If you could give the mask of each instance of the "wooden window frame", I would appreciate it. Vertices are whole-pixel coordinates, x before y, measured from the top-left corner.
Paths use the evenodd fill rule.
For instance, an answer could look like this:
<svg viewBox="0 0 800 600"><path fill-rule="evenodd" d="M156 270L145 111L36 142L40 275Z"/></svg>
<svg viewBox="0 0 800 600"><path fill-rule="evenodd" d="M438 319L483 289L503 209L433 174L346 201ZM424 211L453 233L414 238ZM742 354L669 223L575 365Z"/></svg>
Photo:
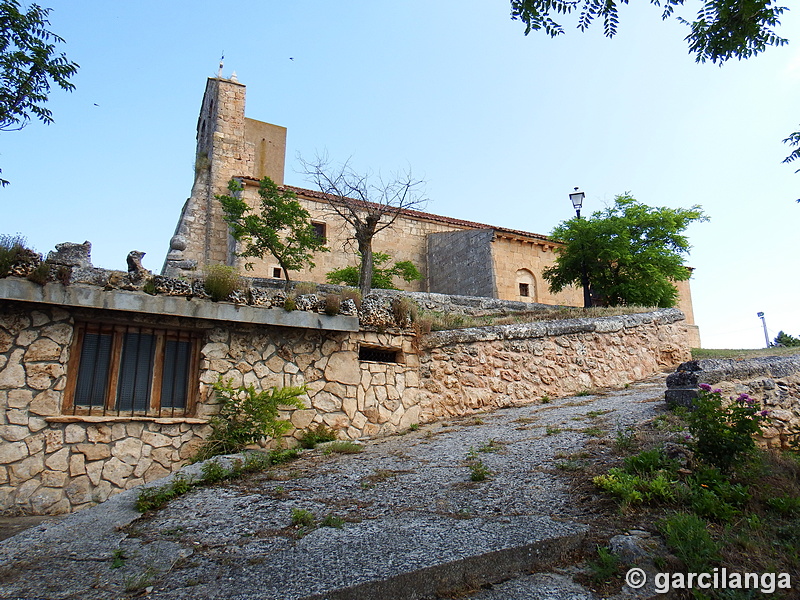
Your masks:
<svg viewBox="0 0 800 600"><path fill-rule="evenodd" d="M317 221L312 221L311 223L315 233L323 242L323 243L327 243L327 226L325 222Z"/></svg>
<svg viewBox="0 0 800 600"><path fill-rule="evenodd" d="M67 370L67 384L65 388L62 414L69 415L102 416L183 417L188 417L194 415L199 387L199 370L202 333L197 331L147 326L139 326L90 322L76 322ZM131 333L156 336L150 386L150 401L146 410L122 410L117 407L117 396L121 361L125 335ZM86 333L112 335L110 357L106 378L106 386L103 406L84 406L75 404L75 394L79 375L82 350ZM189 349L186 398L185 406L181 408L171 407L161 408L161 398L166 344L167 340L186 341L190 343Z"/></svg>

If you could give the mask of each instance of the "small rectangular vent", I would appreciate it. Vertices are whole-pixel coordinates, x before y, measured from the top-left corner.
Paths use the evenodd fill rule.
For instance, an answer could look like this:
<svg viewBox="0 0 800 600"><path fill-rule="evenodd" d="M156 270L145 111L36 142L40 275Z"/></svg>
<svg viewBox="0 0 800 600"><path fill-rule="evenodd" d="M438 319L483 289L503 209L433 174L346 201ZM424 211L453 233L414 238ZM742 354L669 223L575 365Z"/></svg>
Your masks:
<svg viewBox="0 0 800 600"><path fill-rule="evenodd" d="M387 348L367 346L361 346L359 349L359 360L363 361L367 361L387 363L399 363L400 350Z"/></svg>

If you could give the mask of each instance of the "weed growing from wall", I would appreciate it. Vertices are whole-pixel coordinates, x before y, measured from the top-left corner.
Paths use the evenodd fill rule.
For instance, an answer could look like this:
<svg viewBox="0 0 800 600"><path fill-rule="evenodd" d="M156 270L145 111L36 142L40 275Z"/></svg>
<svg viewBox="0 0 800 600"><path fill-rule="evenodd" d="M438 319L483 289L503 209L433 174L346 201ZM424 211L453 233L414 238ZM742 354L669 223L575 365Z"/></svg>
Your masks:
<svg viewBox="0 0 800 600"><path fill-rule="evenodd" d="M218 264L216 265L207 265L204 270L204 288L214 302L221 301L226 299L235 291L239 290L242 286L241 279L236 269L233 267Z"/></svg>
<svg viewBox="0 0 800 600"><path fill-rule="evenodd" d="M232 379L224 380L221 376L213 387L220 405L220 413L211 419L212 432L198 452L194 460L203 460L216 455L235 453L266 438L277 439L292 427L290 422L279 419L279 407L306 408L299 397L307 392L305 386L295 387L274 388L258 392L253 385L248 386L232 387Z"/></svg>

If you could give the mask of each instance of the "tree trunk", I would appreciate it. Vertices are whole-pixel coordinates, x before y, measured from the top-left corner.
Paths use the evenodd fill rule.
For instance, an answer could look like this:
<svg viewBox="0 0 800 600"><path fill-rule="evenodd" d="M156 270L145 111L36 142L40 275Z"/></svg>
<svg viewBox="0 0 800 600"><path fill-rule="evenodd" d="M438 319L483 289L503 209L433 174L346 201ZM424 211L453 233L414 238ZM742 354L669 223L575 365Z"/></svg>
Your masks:
<svg viewBox="0 0 800 600"><path fill-rule="evenodd" d="M372 236L358 236L358 248L361 256L361 260L359 274L359 287L362 298L365 298L370 292L373 269Z"/></svg>

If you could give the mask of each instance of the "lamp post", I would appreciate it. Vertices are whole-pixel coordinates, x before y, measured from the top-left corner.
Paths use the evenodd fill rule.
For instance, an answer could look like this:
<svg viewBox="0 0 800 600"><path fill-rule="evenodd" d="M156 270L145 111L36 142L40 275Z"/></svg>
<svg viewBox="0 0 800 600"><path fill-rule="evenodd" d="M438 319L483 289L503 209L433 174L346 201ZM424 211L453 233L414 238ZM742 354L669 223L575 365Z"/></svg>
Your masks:
<svg viewBox="0 0 800 600"><path fill-rule="evenodd" d="M589 281L584 255L584 249L582 246L581 251L581 278L583 289L584 303L584 307L588 308L592 306L592 302L591 297ZM581 218L580 212L585 196L585 192L579 191L579 187L575 187L573 192L569 194L570 199L576 212L577 219Z"/></svg>
<svg viewBox="0 0 800 600"><path fill-rule="evenodd" d="M765 313L763 312L758 312L757 315L762 321L766 344L767 349L771 346L770 342L767 328L765 320Z"/></svg>

